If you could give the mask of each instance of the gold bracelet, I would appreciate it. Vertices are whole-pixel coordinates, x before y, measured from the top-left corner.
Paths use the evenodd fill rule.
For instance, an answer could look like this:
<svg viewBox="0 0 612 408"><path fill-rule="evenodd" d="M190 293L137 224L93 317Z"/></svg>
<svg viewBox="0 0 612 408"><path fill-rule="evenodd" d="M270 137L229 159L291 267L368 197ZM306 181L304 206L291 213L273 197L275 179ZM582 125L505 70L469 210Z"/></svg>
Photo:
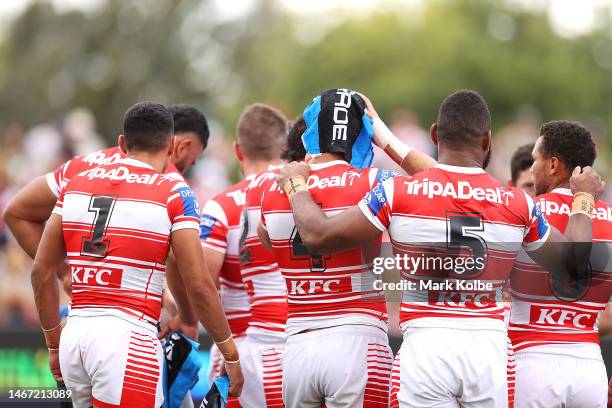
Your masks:
<svg viewBox="0 0 612 408"><path fill-rule="evenodd" d="M580 192L575 194L572 204L572 208L571 213L576 214L580 213L592 217L594 209L595 200L592 194L584 192Z"/></svg>
<svg viewBox="0 0 612 408"><path fill-rule="evenodd" d="M232 361L228 360L225 360L225 363L230 365L237 364L241 361L240 360L239 358L237 359Z"/></svg>
<svg viewBox="0 0 612 408"><path fill-rule="evenodd" d="M283 189L286 194L289 198L294 194L303 191L307 191L308 189L306 184L306 180L301 176L294 176L289 178L285 181L283 185Z"/></svg>
<svg viewBox="0 0 612 408"><path fill-rule="evenodd" d="M217 347L218 347L220 353L223 355L224 359L232 361L237 359L238 357L238 350L235 343L232 339L228 339L227 343L221 344L217 343Z"/></svg>
<svg viewBox="0 0 612 408"><path fill-rule="evenodd" d="M42 325L41 328L43 331L44 332L51 332L55 330L62 325L61 320L59 324L58 322L58 325L50 329L45 329Z"/></svg>
<svg viewBox="0 0 612 408"><path fill-rule="evenodd" d="M230 336L226 339L222 341L215 341L216 346L221 345L228 342L233 338L232 334L230 334Z"/></svg>

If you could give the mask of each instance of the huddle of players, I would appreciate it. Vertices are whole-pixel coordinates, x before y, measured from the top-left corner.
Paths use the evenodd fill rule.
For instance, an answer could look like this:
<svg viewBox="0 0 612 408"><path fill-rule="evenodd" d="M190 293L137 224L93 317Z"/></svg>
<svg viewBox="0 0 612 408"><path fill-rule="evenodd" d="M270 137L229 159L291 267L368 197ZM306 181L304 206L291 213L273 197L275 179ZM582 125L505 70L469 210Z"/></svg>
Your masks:
<svg viewBox="0 0 612 408"><path fill-rule="evenodd" d="M516 397L516 406L606 406L606 376L597 337L597 317L606 305L612 289L606 281L610 265L597 265L592 279L601 281L578 302L560 302L548 288L548 272L535 264L527 253L550 270L565 270L559 261L564 250L562 231L573 241L591 241L591 218L571 213L590 213L591 198L601 191L600 179L590 169L595 157L594 145L588 131L576 123L552 122L544 126L533 153L538 207L528 194L502 185L484 172L490 152L490 115L485 102L474 92L462 91L449 96L442 105L431 134L439 148L439 164L399 142L380 121L371 105L369 114L374 117L375 141L414 178L398 177L378 169L350 167L346 144L334 149L333 135L322 121L332 116L322 108L316 126L321 150L305 164L279 167L278 158L260 161L271 169L259 173L246 171L247 180L212 199L202 210L202 245L225 256L223 266L219 268L221 292L226 310L240 321L239 346L246 383L237 406L251 407L388 406L424 407L441 406L513 406ZM416 255L429 249L430 242L446 242L447 225L459 222L466 237L470 227L488 244L488 267L478 279L495 283L495 293L485 300L428 299L426 294L404 293L400 317L405 342L394 362L388 345L386 310L382 295L371 288L371 267L361 245L379 238L380 232L388 228L395 251ZM461 201L451 196L408 193L404 185L436 181L456 186L465 181L473 188L503 192L504 202L483 193ZM599 200L593 208L593 241L608 242L612 239L608 206ZM244 129L260 129L267 121L247 124L254 109L266 110L262 106L246 109L238 127L238 145L249 144ZM501 293L512 272L512 315L509 333L505 325ZM290 132L289 145L307 143L307 126L299 121ZM428 270L404 279L437 279ZM588 210L572 209L571 179L578 203ZM516 368L507 334L518 344ZM337 98L328 109L345 100L344 90L333 90ZM247 306L240 294L240 277L251 305ZM351 93L351 104L366 104L358 95ZM269 108L268 114L280 122L280 114ZM529 190L529 180L515 180ZM553 220L551 227L538 206ZM358 112L348 120L358 121Z"/></svg>
<svg viewBox="0 0 612 408"><path fill-rule="evenodd" d="M490 116L484 100L474 92L460 91L444 99L431 133L439 149L439 164L396 140L369 105L368 115L373 116L376 142L409 173L415 173L412 179L369 168L357 169L349 165L351 141L333 147L331 132L318 132L321 150L306 164L281 167L280 154L288 124L279 112L260 104L248 108L239 121L235 151L246 179L208 202L201 213L200 232L207 268L218 280L226 316L240 352L240 363L246 379L239 401L230 401L230 406L258 407L381 406L512 406L514 372L499 295L511 270L526 276L513 282L529 281L542 272L521 250L521 246L549 270L564 269L559 263L562 238L556 227L573 241L591 241L591 217L570 214L590 213L591 197L600 193L601 181L589 168L594 159L594 147L587 130L575 124L560 121L544 126L533 153L537 193L551 193L537 198L547 216L556 208L558 218L551 228L531 198L518 190L501 186L482 170L490 152ZM597 292L567 306L548 293L530 293L534 286L512 287L513 306L509 335L521 342L516 368L517 406L583 405L589 398L605 406L605 371L597 343L597 315L604 307L611 292L604 283L597 286ZM416 253L427 249L425 243L446 241L446 226L459 223L459 235L472 228L488 245L489 266L478 279L496 283L496 293L485 301L428 300L422 293L404 294L400 317L404 341L395 362L388 345L385 296L372 289L370 264L361 244L378 240L381 232L387 228L396 251ZM180 245L175 253L180 275L188 284L168 282L184 320L193 323L193 305L226 360L237 361L237 354L222 325L209 326L214 319L197 304L203 297L177 296L180 290L194 292L190 287L197 279L182 269L195 268L179 263ZM461 182L500 195L474 194L466 200L407 187L434 182L457 186ZM593 219L592 240L611 241L607 205L597 201ZM325 96L357 110L346 118L356 121L368 101L351 92L333 90ZM179 190L178 223L190 223L188 187L175 179L167 194ZM299 148L306 125L300 120L291 127L286 160L301 160ZM50 349L56 348L60 336L45 330ZM42 327L56 329L54 316L49 321L41 308ZM437 279L426 270L405 279ZM569 191L570 180L580 206L570 210L575 195ZM319 121L325 120L329 106L322 104ZM593 275L605 280L606 264ZM169 227L173 251L176 231ZM529 311L542 309L548 307L542 317Z"/></svg>

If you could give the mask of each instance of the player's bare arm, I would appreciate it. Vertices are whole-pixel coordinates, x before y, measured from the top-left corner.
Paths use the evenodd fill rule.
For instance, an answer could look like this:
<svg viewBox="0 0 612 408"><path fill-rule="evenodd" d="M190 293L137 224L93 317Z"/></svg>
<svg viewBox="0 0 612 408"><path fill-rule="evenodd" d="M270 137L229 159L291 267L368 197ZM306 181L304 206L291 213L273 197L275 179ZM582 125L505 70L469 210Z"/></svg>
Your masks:
<svg viewBox="0 0 612 408"><path fill-rule="evenodd" d="M215 284L216 287L219 288L219 278L221 271L225 258L225 254L206 247L202 247L203 251L205 260L209 274Z"/></svg>
<svg viewBox="0 0 612 408"><path fill-rule="evenodd" d="M592 213L594 200L602 193L605 184L597 173L591 167L577 168L573 171L570 181L570 187L575 196L574 201L574 207L564 236L556 228L552 227L549 238L539 249L529 252L531 258L549 271L559 274L567 274L570 269L579 275L585 271L589 260L592 244L592 218L588 211ZM568 276L560 275L559 278L568 278ZM576 206L582 207L576 210Z"/></svg>
<svg viewBox="0 0 612 408"><path fill-rule="evenodd" d="M198 334L197 325L198 327L198 320L194 309L190 301L185 284L181 277L172 251L171 250L166 263L166 278L167 290L164 291L163 299L164 303L163 305L171 314L176 317L165 323L157 337L162 338L172 331L177 332L181 332L190 338L197 340Z"/></svg>
<svg viewBox="0 0 612 408"><path fill-rule="evenodd" d="M62 228L62 221L61 216L53 214L45 227L33 265L31 279L35 301L41 325L45 336L45 340L49 351L49 363L52 374L57 381L62 381L59 363L59 344L61 333L61 328L59 312L59 290L55 272L56 268L62 263L66 256Z"/></svg>
<svg viewBox="0 0 612 408"><path fill-rule="evenodd" d="M45 176L40 176L28 184L13 197L5 209L3 215L3 219L18 243L31 258L34 259L42 236L45 223L49 218L56 202L56 198L48 186ZM61 262L56 270L56 274L59 279L63 281L64 290L70 295L71 285L69 267L65 262Z"/></svg>
<svg viewBox="0 0 612 408"><path fill-rule="evenodd" d="M198 231L189 229L182 229L173 232L171 238L171 246L175 257L178 270L183 282L189 282L186 291L190 301L193 305L200 321L223 355L226 361L225 368L230 379L230 395L235 396L240 395L244 381L240 367L238 350L231 334L221 303L217 290L207 270L201 247ZM178 294L174 293L175 299Z"/></svg>
<svg viewBox="0 0 612 408"><path fill-rule="evenodd" d="M45 223L49 218L56 202L56 198L48 186L44 175L32 181L28 184L14 196L7 206L3 214L3 219L19 244L31 258L34 258L42 236Z"/></svg>
<svg viewBox="0 0 612 408"><path fill-rule="evenodd" d="M257 233L260 240L264 247L268 249L268 250L272 250L272 246L270 238L268 233L264 226L260 223L257 229Z"/></svg>
<svg viewBox="0 0 612 408"><path fill-rule="evenodd" d="M356 247L365 242L371 241L381 234L380 230L373 225L363 214L358 206L354 206L332 217L327 217L321 209L314 201L311 195L306 188L305 183L310 171L308 165L294 162L281 169L277 181L288 196L290 201L296 226L304 243L312 253L319 254L335 252Z"/></svg>
<svg viewBox="0 0 612 408"><path fill-rule="evenodd" d="M433 167L438 163L433 158L424 153L410 147L396 137L380 118L369 98L360 93L360 95L366 103L367 110L366 114L373 119L374 130L373 141L379 147L395 162L410 175Z"/></svg>

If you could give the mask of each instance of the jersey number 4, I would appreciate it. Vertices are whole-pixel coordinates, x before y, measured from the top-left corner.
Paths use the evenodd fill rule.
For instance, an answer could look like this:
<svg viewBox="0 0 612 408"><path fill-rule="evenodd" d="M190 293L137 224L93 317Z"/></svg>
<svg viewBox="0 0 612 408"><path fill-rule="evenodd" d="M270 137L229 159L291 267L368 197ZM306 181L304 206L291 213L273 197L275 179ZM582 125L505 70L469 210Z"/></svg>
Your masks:
<svg viewBox="0 0 612 408"><path fill-rule="evenodd" d="M298 260L309 260L309 264L311 272L322 272L326 270L326 260L330 259L331 255L318 255L312 254L304 244L296 227L294 227L290 239L291 259Z"/></svg>
<svg viewBox="0 0 612 408"><path fill-rule="evenodd" d="M110 220L114 206L117 198L112 196L93 195L90 201L88 211L95 213L95 215L89 235L83 237L81 247L81 256L102 258L106 257L110 241L105 236L106 229Z"/></svg>

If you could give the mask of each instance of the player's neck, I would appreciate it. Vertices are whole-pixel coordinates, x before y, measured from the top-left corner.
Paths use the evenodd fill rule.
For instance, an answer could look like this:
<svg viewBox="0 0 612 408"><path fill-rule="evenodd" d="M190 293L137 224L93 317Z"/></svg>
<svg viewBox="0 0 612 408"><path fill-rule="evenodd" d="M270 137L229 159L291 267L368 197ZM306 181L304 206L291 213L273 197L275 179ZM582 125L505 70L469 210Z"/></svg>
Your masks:
<svg viewBox="0 0 612 408"><path fill-rule="evenodd" d="M278 166L282 164L281 160L279 158L278 160L249 162L245 161L242 164L242 172L245 177L247 177L254 174L258 174L264 172L268 170L270 166Z"/></svg>
<svg viewBox="0 0 612 408"><path fill-rule="evenodd" d="M168 162L168 157L165 150L161 152L152 153L146 152L128 152L127 157L147 164L160 173L164 171L166 166Z"/></svg>
<svg viewBox="0 0 612 408"><path fill-rule="evenodd" d="M345 159L343 155L336 153L323 153L319 155L312 158L312 159L308 162L313 164L324 163L340 160L344 161Z"/></svg>
<svg viewBox="0 0 612 408"><path fill-rule="evenodd" d="M556 180L555 182L551 183L549 187L547 192L549 193L558 188L565 188L569 189L570 188L570 184L569 179L563 179L561 180Z"/></svg>
<svg viewBox="0 0 612 408"><path fill-rule="evenodd" d="M456 150L445 149L443 150L439 150L438 162L445 165L461 167L483 167L482 161L477 158L473 152Z"/></svg>

